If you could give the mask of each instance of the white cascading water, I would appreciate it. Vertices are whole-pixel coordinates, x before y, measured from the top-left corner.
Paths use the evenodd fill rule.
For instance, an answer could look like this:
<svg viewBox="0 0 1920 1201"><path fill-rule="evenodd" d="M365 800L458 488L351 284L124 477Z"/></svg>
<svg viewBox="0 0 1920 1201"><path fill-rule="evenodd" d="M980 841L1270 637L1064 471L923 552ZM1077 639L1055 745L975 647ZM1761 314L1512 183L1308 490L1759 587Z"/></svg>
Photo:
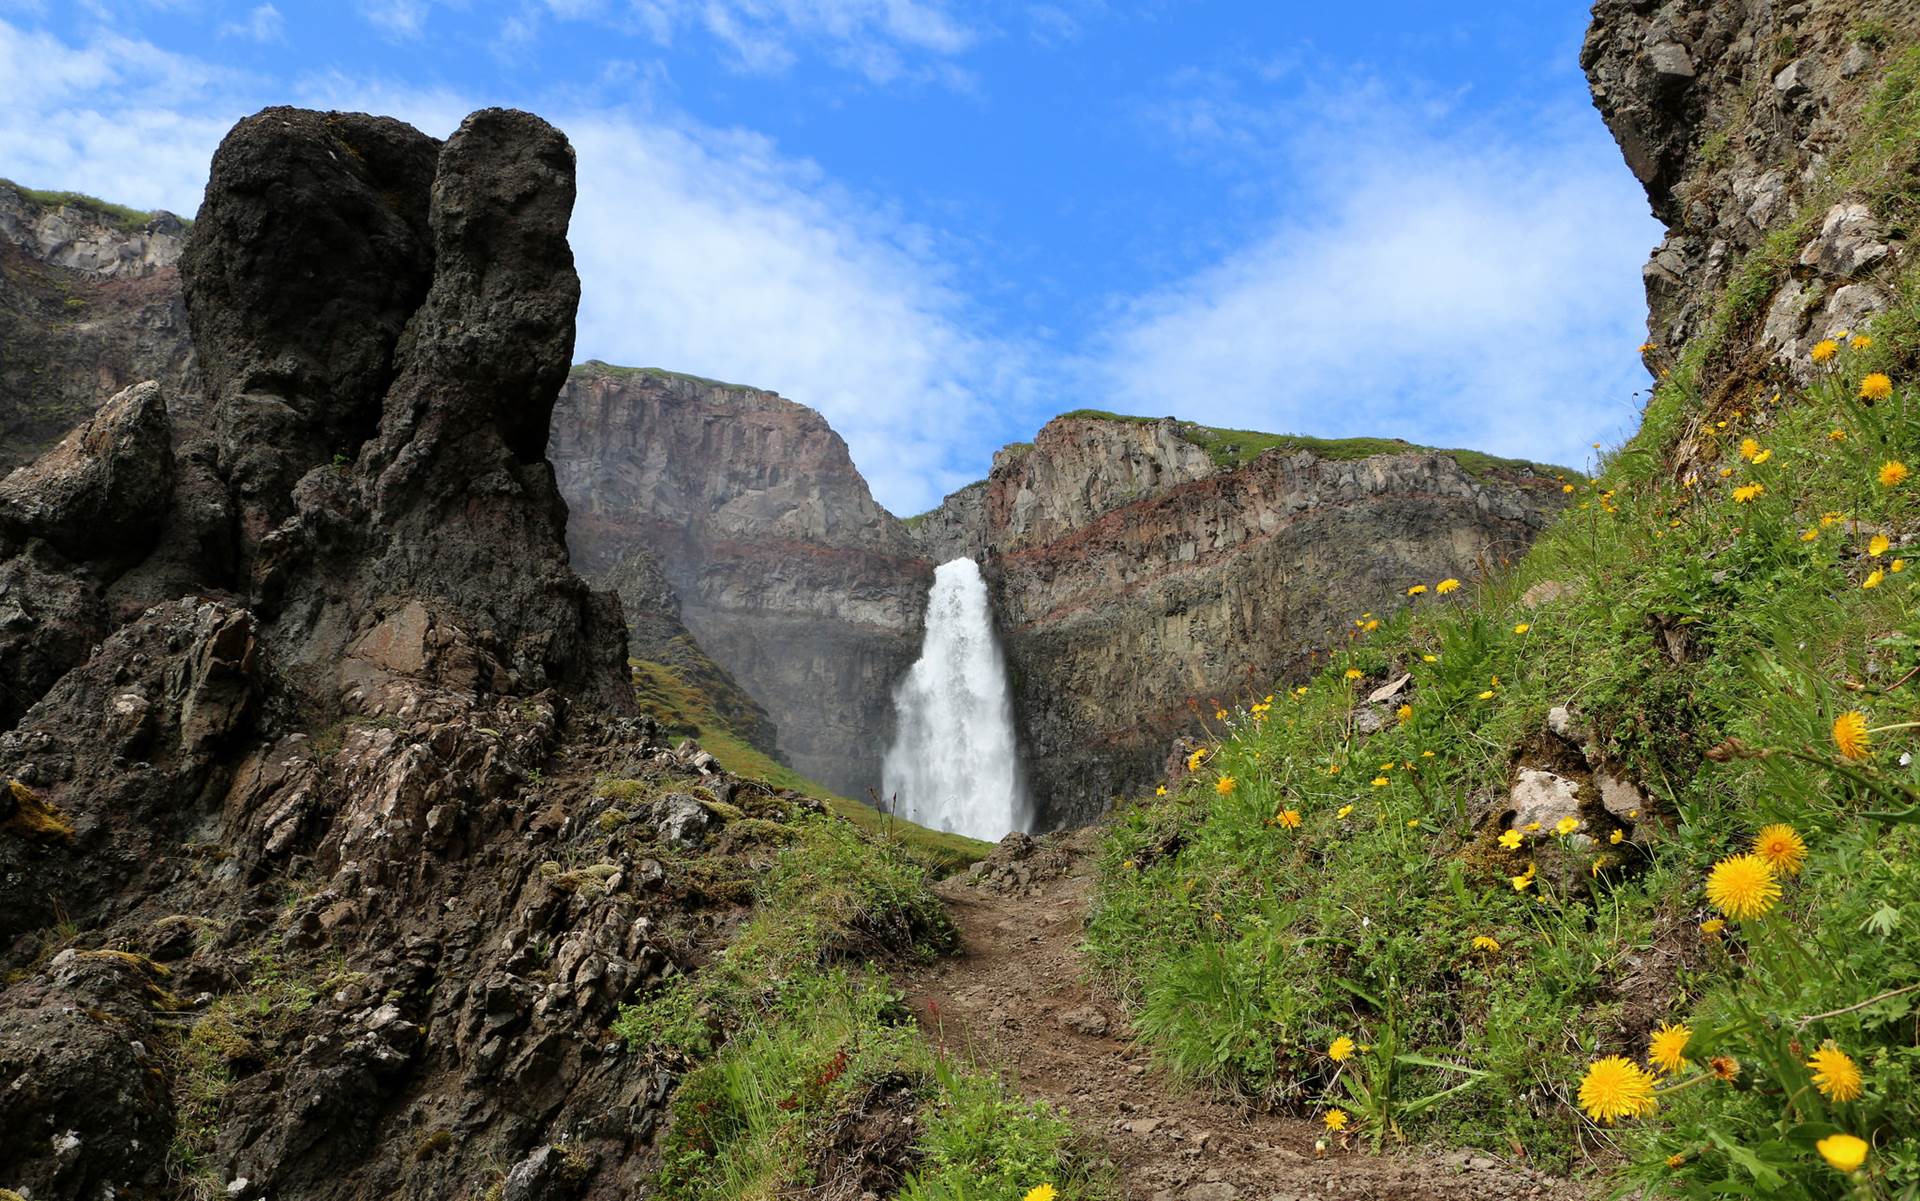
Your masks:
<svg viewBox="0 0 1920 1201"><path fill-rule="evenodd" d="M938 565L930 594L922 654L895 692L898 733L883 763L883 786L900 816L927 827L993 841L1024 827L1028 821L1008 679L994 635L988 594L978 566L970 557Z"/></svg>

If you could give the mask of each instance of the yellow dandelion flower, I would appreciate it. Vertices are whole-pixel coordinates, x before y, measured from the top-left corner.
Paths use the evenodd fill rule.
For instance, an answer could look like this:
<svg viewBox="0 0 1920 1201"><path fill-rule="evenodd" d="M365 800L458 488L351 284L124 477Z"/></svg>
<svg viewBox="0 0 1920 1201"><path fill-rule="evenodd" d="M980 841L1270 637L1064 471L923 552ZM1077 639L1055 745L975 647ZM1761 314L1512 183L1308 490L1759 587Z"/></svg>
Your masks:
<svg viewBox="0 0 1920 1201"><path fill-rule="evenodd" d="M1513 633L1517 635L1524 635L1530 631L1530 623L1522 622L1517 624L1513 628Z"/></svg>
<svg viewBox="0 0 1920 1201"><path fill-rule="evenodd" d="M1379 619L1373 619L1368 621L1361 627L1364 632L1374 632L1379 628L1380 624Z"/></svg>
<svg viewBox="0 0 1920 1201"><path fill-rule="evenodd" d="M1861 585L1862 589L1870 590L1879 587L1884 580L1885 576L1883 571L1877 569L1870 572Z"/></svg>
<svg viewBox="0 0 1920 1201"><path fill-rule="evenodd" d="M1820 1092L1830 1100L1843 1103L1857 1099L1862 1093L1862 1075L1856 1063L1831 1040L1826 1040L1807 1063L1807 1067L1813 1069L1813 1081Z"/></svg>
<svg viewBox="0 0 1920 1201"><path fill-rule="evenodd" d="M1841 1132L1817 1140L1815 1146L1826 1162L1836 1170L1844 1174L1850 1174L1856 1171L1863 1165L1869 1151L1869 1144L1864 1140L1849 1133Z"/></svg>
<svg viewBox="0 0 1920 1201"><path fill-rule="evenodd" d="M1814 363L1825 363L1831 361L1838 352L1838 343L1832 339L1822 339L1813 346L1810 352L1810 357Z"/></svg>
<svg viewBox="0 0 1920 1201"><path fill-rule="evenodd" d="M1516 892L1524 892L1534 881L1537 868L1533 865L1529 865L1528 871L1521 875L1509 877L1510 884Z"/></svg>
<svg viewBox="0 0 1920 1201"><path fill-rule="evenodd" d="M1712 918L1700 923L1698 928L1705 935L1712 936L1721 933L1725 928L1725 920L1720 918Z"/></svg>
<svg viewBox="0 0 1920 1201"><path fill-rule="evenodd" d="M1764 494L1765 488L1763 484L1754 483L1736 487L1732 493L1732 497L1736 503L1749 503Z"/></svg>
<svg viewBox="0 0 1920 1201"><path fill-rule="evenodd" d="M1495 694L1493 690L1484 690L1478 694L1478 699L1483 700L1488 700L1493 698Z"/></svg>
<svg viewBox="0 0 1920 1201"><path fill-rule="evenodd" d="M1438 661L1438 656L1433 654L1427 653L1429 654L1422 654L1421 658L1424 663L1433 663Z"/></svg>
<svg viewBox="0 0 1920 1201"><path fill-rule="evenodd" d="M1354 809L1354 805L1348 804L1343 806L1336 812L1336 818L1342 820L1349 816Z"/></svg>
<svg viewBox="0 0 1920 1201"><path fill-rule="evenodd" d="M1723 1055L1711 1057L1707 1065L1714 1076L1724 1082L1730 1082L1738 1078L1743 1068L1737 1058L1731 1056Z"/></svg>
<svg viewBox="0 0 1920 1201"><path fill-rule="evenodd" d="M1620 1056L1612 1056L1591 1063L1578 1089L1579 1104L1593 1120L1610 1124L1621 1118L1637 1117L1651 1112L1657 1107L1653 1077L1637 1064Z"/></svg>
<svg viewBox="0 0 1920 1201"><path fill-rule="evenodd" d="M1836 442L1842 441L1846 439L1847 435L1845 430L1841 428L1835 428L1827 434L1828 440Z"/></svg>
<svg viewBox="0 0 1920 1201"><path fill-rule="evenodd" d="M1891 488L1899 485L1909 476L1909 471L1905 464L1898 460L1890 460L1882 464L1878 471L1878 479L1883 487Z"/></svg>
<svg viewBox="0 0 1920 1201"><path fill-rule="evenodd" d="M1288 829L1297 829L1301 823L1301 815L1297 810L1290 808L1282 810L1278 816L1279 824Z"/></svg>
<svg viewBox="0 0 1920 1201"><path fill-rule="evenodd" d="M1432 758L1436 757L1436 752L1429 750L1425 750L1421 752L1421 758Z"/></svg>
<svg viewBox="0 0 1920 1201"><path fill-rule="evenodd" d="M1562 491L1569 494L1576 491L1575 487L1572 483L1562 484Z"/></svg>
<svg viewBox="0 0 1920 1201"><path fill-rule="evenodd" d="M1718 476L1723 479L1730 478L1734 470L1730 467L1724 467L1718 470Z"/></svg>
<svg viewBox="0 0 1920 1201"><path fill-rule="evenodd" d="M1814 542L1818 537L1818 529L1814 527L1810 527L1800 535L1801 542Z"/></svg>
<svg viewBox="0 0 1920 1201"><path fill-rule="evenodd" d="M1863 334L1856 334L1851 337L1849 344L1852 349L1859 350L1865 350L1871 348L1873 340L1870 336Z"/></svg>
<svg viewBox="0 0 1920 1201"><path fill-rule="evenodd" d="M1520 831L1509 829L1500 835L1498 841L1503 848L1510 850L1517 849L1523 841L1523 836Z"/></svg>
<svg viewBox="0 0 1920 1201"><path fill-rule="evenodd" d="M1421 820L1417 818L1407 820L1406 824L1408 828L1417 828L1421 825Z"/></svg>
<svg viewBox="0 0 1920 1201"><path fill-rule="evenodd" d="M1684 1154L1676 1153L1667 1157L1666 1166L1671 1170L1676 1170L1681 1167L1686 1163L1686 1157Z"/></svg>
<svg viewBox="0 0 1920 1201"><path fill-rule="evenodd" d="M1159 797L1163 797L1167 795L1168 791L1165 785L1157 787L1155 795Z"/></svg>
<svg viewBox="0 0 1920 1201"><path fill-rule="evenodd" d="M1187 762L1187 771L1192 772L1197 771L1200 765L1209 753L1205 748L1198 748L1189 755Z"/></svg>
<svg viewBox="0 0 1920 1201"><path fill-rule="evenodd" d="M1757 466L1768 462L1771 458L1773 453L1771 449L1761 450L1752 460L1752 463Z"/></svg>
<svg viewBox="0 0 1920 1201"><path fill-rule="evenodd" d="M1423 594L1428 591L1428 586L1424 584L1417 584L1408 588L1406 594L1409 596L1415 596Z"/></svg>
<svg viewBox="0 0 1920 1201"><path fill-rule="evenodd" d="M1228 711L1223 708L1217 708L1214 715L1216 721L1224 721L1228 716Z"/></svg>
<svg viewBox="0 0 1920 1201"><path fill-rule="evenodd" d="M1536 820L1526 824L1523 829L1528 832L1538 832L1542 827L1542 823Z"/></svg>
<svg viewBox="0 0 1920 1201"><path fill-rule="evenodd" d="M1335 1038L1330 1045L1327 1052L1328 1057L1337 1063L1343 1062L1351 1056L1355 1049L1355 1044L1353 1039L1346 1035L1342 1035Z"/></svg>
<svg viewBox="0 0 1920 1201"><path fill-rule="evenodd" d="M1349 1117L1344 1111L1338 1108L1333 1108L1323 1115L1323 1123L1329 1132L1340 1132L1348 1125Z"/></svg>
<svg viewBox="0 0 1920 1201"><path fill-rule="evenodd" d="M1858 394L1859 398L1868 401L1884 401L1892 395L1892 383L1887 374L1876 372L1865 376L1861 382Z"/></svg>
<svg viewBox="0 0 1920 1201"><path fill-rule="evenodd" d="M1730 857L1716 864L1711 871L1706 886L1706 894L1710 903L1728 917L1744 920L1762 917L1772 909L1782 892L1771 865L1758 855L1744 854Z"/></svg>
<svg viewBox="0 0 1920 1201"><path fill-rule="evenodd" d="M1215 786L1215 790L1218 795L1223 796L1231 795L1237 787L1237 780L1229 774L1223 774L1218 777Z"/></svg>
<svg viewBox="0 0 1920 1201"><path fill-rule="evenodd" d="M1360 679L1364 677L1364 673L1360 670L1356 668L1348 668L1344 674L1344 678L1350 681Z"/></svg>
<svg viewBox="0 0 1920 1201"><path fill-rule="evenodd" d="M1760 452L1761 448L1757 441L1750 436L1742 440L1739 447L1740 458L1752 462Z"/></svg>
<svg viewBox="0 0 1920 1201"><path fill-rule="evenodd" d="M1495 938L1484 935L1474 936L1471 945L1473 949L1486 952L1498 952L1501 948L1501 944Z"/></svg>
<svg viewBox="0 0 1920 1201"><path fill-rule="evenodd" d="M1891 546L1890 539L1884 534L1876 534L1870 539L1867 550L1868 556L1876 558L1884 554Z"/></svg>
<svg viewBox="0 0 1920 1201"><path fill-rule="evenodd" d="M1834 743L1843 756L1849 759L1865 759L1871 754L1870 737L1865 714L1857 710L1850 710L1842 713L1834 719L1831 732Z"/></svg>
<svg viewBox="0 0 1920 1201"><path fill-rule="evenodd" d="M1753 841L1752 852L1767 861L1774 870L1786 875L1798 875L1808 854L1804 840L1792 826L1784 823L1775 823L1762 828Z"/></svg>
<svg viewBox="0 0 1920 1201"><path fill-rule="evenodd" d="M1372 786L1376 788L1386 787L1391 782L1386 776L1376 776L1371 782Z"/></svg>
<svg viewBox="0 0 1920 1201"><path fill-rule="evenodd" d="M1566 836L1575 832L1580 826L1579 820L1570 815L1560 819L1555 828L1556 835Z"/></svg>
<svg viewBox="0 0 1920 1201"><path fill-rule="evenodd" d="M1614 829L1609 836L1609 843L1613 845L1617 845L1624 841L1624 832L1619 829Z"/></svg>
<svg viewBox="0 0 1920 1201"><path fill-rule="evenodd" d="M1414 714L1413 707L1409 704L1402 704L1396 711L1396 716L1399 722L1404 723L1411 720Z"/></svg>
<svg viewBox="0 0 1920 1201"><path fill-rule="evenodd" d="M1027 1192L1022 1201L1056 1201L1057 1193L1053 1185L1046 1183L1035 1187Z"/></svg>
<svg viewBox="0 0 1920 1201"><path fill-rule="evenodd" d="M1460 580L1451 577L1441 581L1435 585L1435 593L1446 594L1457 590L1460 586Z"/></svg>
<svg viewBox="0 0 1920 1201"><path fill-rule="evenodd" d="M1690 1027L1683 1023L1678 1025L1663 1023L1649 1038L1648 1060L1669 1075L1679 1073L1686 1062L1684 1051L1693 1033Z"/></svg>

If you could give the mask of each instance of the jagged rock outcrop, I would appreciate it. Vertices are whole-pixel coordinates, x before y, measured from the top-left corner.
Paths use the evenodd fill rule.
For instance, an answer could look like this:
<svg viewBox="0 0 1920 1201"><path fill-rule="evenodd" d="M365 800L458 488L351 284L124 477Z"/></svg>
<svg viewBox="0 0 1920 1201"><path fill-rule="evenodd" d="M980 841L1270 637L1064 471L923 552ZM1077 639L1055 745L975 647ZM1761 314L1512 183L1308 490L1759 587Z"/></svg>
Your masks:
<svg viewBox="0 0 1920 1201"><path fill-rule="evenodd" d="M0 1186L45 1200L120 1195L326 1198L479 1195L507 1174L527 1198L631 1194L649 1171L648 1141L671 1081L648 1063L612 1052L604 1029L619 1007L680 954L660 930L705 928L698 907L638 857L687 821L628 800L617 815L596 781L623 778L630 794L673 791L777 822L796 802L724 777L698 749L670 750L632 710L619 605L570 571L563 539L565 511L544 458L548 414L568 368L578 287L564 239L573 198L573 153L561 133L524 112L476 112L444 145L384 119L273 108L239 123L221 147L183 266L209 408L204 421L170 415L166 382L128 389L48 455L0 483L0 648L9 687L0 757Z"/></svg>
<svg viewBox="0 0 1920 1201"><path fill-rule="evenodd" d="M1049 422L1031 445L1001 452L986 483L962 492L913 529L933 557L974 556L984 563L1012 673L1040 826L1046 828L1091 821L1113 797L1141 787L1156 775L1169 742L1219 705L1244 701L1305 670L1316 655L1339 643L1362 612L1382 613L1404 602L1409 584L1476 575L1524 550L1564 501L1559 479L1524 464L1466 465L1448 453L1417 449L1350 459L1276 447L1237 467L1218 463L1175 422L1072 415Z"/></svg>
<svg viewBox="0 0 1920 1201"><path fill-rule="evenodd" d="M1649 303L1650 365L1671 366L1675 352L1709 327L1713 303L1750 253L1790 228L1810 199L1828 188L1828 174L1866 95L1882 79L1890 46L1907 44L1920 19L1910 4L1701 4L1686 0L1599 0L1581 53L1594 101L1668 233L1643 270ZM1805 372L1809 345L1833 332L1854 328L1892 302L1888 214L1873 212L1861 197L1834 194L1814 213L1776 278L1757 274L1746 298L1753 311L1731 315L1740 322L1756 320L1767 357L1788 370ZM1751 370L1715 372L1728 394L1756 385Z"/></svg>
<svg viewBox="0 0 1920 1201"><path fill-rule="evenodd" d="M42 199L0 179L0 473L31 461L98 409L101 399L142 381L155 380L178 402L193 361L177 267L188 226L164 211L137 218L76 198Z"/></svg>
<svg viewBox="0 0 1920 1201"><path fill-rule="evenodd" d="M568 538L582 564L606 564L635 547L654 557L675 589L685 625L707 652L765 708L777 730L781 758L809 777L856 798L879 785L879 765L893 725L891 690L916 656L930 572L900 523L874 502L840 438L815 411L768 392L668 373L587 364L574 373L555 416L550 453L572 512Z"/></svg>

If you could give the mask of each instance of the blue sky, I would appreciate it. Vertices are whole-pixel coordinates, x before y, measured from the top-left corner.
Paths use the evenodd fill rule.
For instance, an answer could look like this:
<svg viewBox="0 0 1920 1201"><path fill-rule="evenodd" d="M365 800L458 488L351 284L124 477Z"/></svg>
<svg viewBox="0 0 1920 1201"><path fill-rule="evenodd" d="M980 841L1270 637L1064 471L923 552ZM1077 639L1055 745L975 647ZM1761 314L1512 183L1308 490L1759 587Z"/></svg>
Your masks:
<svg viewBox="0 0 1920 1201"><path fill-rule="evenodd" d="M572 237L584 284L578 357L671 368L769 388L826 412L885 505L910 514L986 471L992 451L1067 408L1094 407L1325 436L1379 434L1576 464L1633 428L1646 380L1635 350L1645 330L1638 267L1660 233L1589 101L1576 61L1587 7L1573 0L1488 0L1475 4L1057 0L1040 4L927 0L240 0L0 0L0 174L32 186L81 189L126 203L193 211L218 137L235 119L274 102L388 112L444 137L470 109L493 103L534 109L566 129L579 149L581 190Z"/></svg>

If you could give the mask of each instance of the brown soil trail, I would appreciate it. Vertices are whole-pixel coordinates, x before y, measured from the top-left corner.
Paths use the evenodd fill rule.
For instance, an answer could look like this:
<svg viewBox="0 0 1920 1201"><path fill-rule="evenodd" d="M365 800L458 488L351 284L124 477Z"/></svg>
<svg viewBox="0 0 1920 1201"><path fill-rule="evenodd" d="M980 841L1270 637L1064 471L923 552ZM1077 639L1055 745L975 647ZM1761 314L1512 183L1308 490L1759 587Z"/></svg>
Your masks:
<svg viewBox="0 0 1920 1201"><path fill-rule="evenodd" d="M1477 1153L1404 1151L1372 1156L1355 1140L1345 1149L1332 1139L1325 1155L1317 1155L1318 1123L1255 1112L1171 1083L1130 1040L1121 1008L1089 988L1079 947L1092 886L1094 830L1041 841L1030 856L983 880L960 876L938 886L963 936L963 953L908 972L900 982L924 1026L948 1050L1004 1070L1024 1094L1065 1107L1084 1130L1102 1139L1118 1171L1124 1201L1302 1201L1329 1197L1365 1201L1463 1201L1468 1198L1580 1198L1584 1189Z"/></svg>

